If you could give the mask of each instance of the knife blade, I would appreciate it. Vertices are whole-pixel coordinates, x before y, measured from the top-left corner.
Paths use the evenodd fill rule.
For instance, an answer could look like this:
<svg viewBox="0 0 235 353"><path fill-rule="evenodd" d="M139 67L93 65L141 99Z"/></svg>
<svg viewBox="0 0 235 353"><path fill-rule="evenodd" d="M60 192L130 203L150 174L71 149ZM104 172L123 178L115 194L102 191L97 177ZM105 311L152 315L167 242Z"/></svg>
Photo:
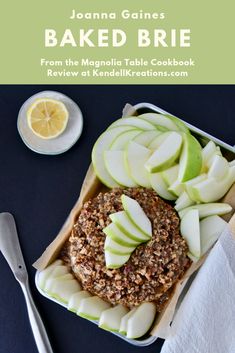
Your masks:
<svg viewBox="0 0 235 353"><path fill-rule="evenodd" d="M15 277L19 282L23 282L27 281L27 277L28 277L26 268L25 264L20 245L15 222L13 216L9 213L0 213L0 250L5 258Z"/></svg>
<svg viewBox="0 0 235 353"><path fill-rule="evenodd" d="M39 313L34 303L31 293L28 281L28 275L20 245L15 223L14 218L10 213L0 213L0 250L5 258L14 275L16 279L19 283L23 292L25 299L30 323L34 337L37 348L39 353L53 353L45 328Z"/></svg>

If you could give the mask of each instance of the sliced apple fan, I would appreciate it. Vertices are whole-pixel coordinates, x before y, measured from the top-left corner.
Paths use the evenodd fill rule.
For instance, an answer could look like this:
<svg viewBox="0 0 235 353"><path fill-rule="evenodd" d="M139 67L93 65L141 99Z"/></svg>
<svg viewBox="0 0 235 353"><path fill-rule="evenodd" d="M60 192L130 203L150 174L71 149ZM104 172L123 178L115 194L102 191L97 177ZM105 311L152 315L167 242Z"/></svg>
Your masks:
<svg viewBox="0 0 235 353"><path fill-rule="evenodd" d="M223 157L219 147L211 140L202 148L199 142L190 132L187 126L179 119L173 116L153 113L148 113L133 117L128 117L117 120L103 133L94 146L92 154L92 160L96 174L107 187L133 187L140 186L154 189L161 198L175 202L175 208L182 220L181 225L183 234L192 250L190 255L195 261L202 253L198 243L200 238L197 214L199 219L207 217L223 215L231 211L231 206L216 202L224 196L235 181L235 165L233 160L229 162ZM104 246L107 253L106 258L109 266L120 266L125 263L131 253L141 242L145 242L151 234L149 223L137 207L134 200L130 201L124 194L122 198L124 211L111 216L113 223L103 231L108 235ZM187 227L189 215L191 220L195 225L194 234L197 229L197 234L191 235L192 227ZM183 217L189 212L186 221ZM194 235L193 245L190 241Z"/></svg>
<svg viewBox="0 0 235 353"><path fill-rule="evenodd" d="M199 260L213 245L217 240L222 232L226 228L227 224L223 219L216 214L217 212L221 214L226 211L225 204L216 204L206 205L200 205L196 206L188 207L187 211L181 214L182 218L181 220L180 227L181 233L187 242L189 249L188 256L195 262ZM201 216L206 217L200 220ZM200 206L205 206L205 208L200 208ZM220 211L218 206L222 205L221 206Z"/></svg>
<svg viewBox="0 0 235 353"><path fill-rule="evenodd" d="M105 247L105 259L107 268L111 268L112 269L121 267L127 262L131 254L138 245L149 240L152 235L152 226L150 221L137 201L123 194L121 199L124 211L117 212L110 215L112 222L109 226L105 227L102 231L106 234Z"/></svg>
<svg viewBox="0 0 235 353"><path fill-rule="evenodd" d="M190 132L187 126L179 119L173 116L165 114L148 113L133 117L125 117L114 122L100 137L95 144L92 153L92 160L95 172L102 183L109 187L133 187L140 186L154 189L162 198L172 201L176 200L176 210L180 210L195 203L205 203L217 201L225 195L235 180L235 165L233 160L229 162L223 157L219 146L210 141L202 148L199 142Z"/></svg>
<svg viewBox="0 0 235 353"><path fill-rule="evenodd" d="M153 322L156 312L156 306L152 303L144 303L131 310L119 304L112 307L111 304L96 296L94 296L86 290L82 290L81 286L61 260L56 260L56 261L43 270L39 272L37 282L41 289L49 296L54 298L67 307L67 309L86 319L91 320L98 321L99 327L112 332L118 332L130 338L137 338L147 333ZM130 213L133 213L133 208L142 214L142 212L136 204L132 202L130 198L124 200L132 205ZM149 231L150 229L147 220L140 224ZM207 226L204 224L205 231ZM212 237L216 237L215 233Z"/></svg>

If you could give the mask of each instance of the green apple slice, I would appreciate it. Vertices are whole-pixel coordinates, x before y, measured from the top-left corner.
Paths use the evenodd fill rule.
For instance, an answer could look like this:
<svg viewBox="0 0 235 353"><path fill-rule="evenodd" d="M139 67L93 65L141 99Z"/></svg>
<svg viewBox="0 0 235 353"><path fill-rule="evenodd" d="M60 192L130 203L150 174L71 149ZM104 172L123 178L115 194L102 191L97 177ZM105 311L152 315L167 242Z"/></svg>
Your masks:
<svg viewBox="0 0 235 353"><path fill-rule="evenodd" d="M168 129L168 130L177 131L179 130L178 126L173 122L173 120L164 115L160 114L152 113L146 113L138 116L140 118L145 120L149 122L157 127L161 126L162 127Z"/></svg>
<svg viewBox="0 0 235 353"><path fill-rule="evenodd" d="M208 177L211 177L216 179L219 180L223 179L227 174L229 171L229 164L227 160L222 156L218 155L214 155L211 165L208 172Z"/></svg>
<svg viewBox="0 0 235 353"><path fill-rule="evenodd" d="M142 303L130 317L128 320L127 325L127 338L134 339L139 338L146 334L151 327L155 318L156 312L156 307L153 303L147 302L143 303Z"/></svg>
<svg viewBox="0 0 235 353"><path fill-rule="evenodd" d="M141 134L141 130L137 129L135 129L131 130L125 131L116 137L112 143L109 149L112 150L124 150L129 142L130 141L135 137Z"/></svg>
<svg viewBox="0 0 235 353"><path fill-rule="evenodd" d="M130 256L130 254L128 255L118 255L111 252L107 250L105 250L105 259L106 267L110 269L116 269L121 267L129 260Z"/></svg>
<svg viewBox="0 0 235 353"><path fill-rule="evenodd" d="M184 191L179 197L176 201L175 207L174 207L178 212L183 209L191 206L195 204L195 202L191 199L186 191Z"/></svg>
<svg viewBox="0 0 235 353"><path fill-rule="evenodd" d="M168 192L168 187L163 178L161 174L162 173L154 173L149 175L151 185L158 195L164 199L169 200L176 200L177 197L172 193L169 190Z"/></svg>
<svg viewBox="0 0 235 353"><path fill-rule="evenodd" d="M67 267L63 265L58 265L60 266L55 266L52 270L50 274L46 280L44 286L44 290L46 291L48 290L49 280L54 279L52 278L60 277L69 273L68 269Z"/></svg>
<svg viewBox="0 0 235 353"><path fill-rule="evenodd" d="M200 202L200 201L194 191L193 187L199 183L207 179L207 175L208 174L204 173L184 183L185 190L186 190L190 198L196 202Z"/></svg>
<svg viewBox="0 0 235 353"><path fill-rule="evenodd" d="M199 211L196 209L190 209L182 218L180 224L180 230L183 237L187 242L190 253L196 258L199 259L201 255L200 231L199 216Z"/></svg>
<svg viewBox="0 0 235 353"><path fill-rule="evenodd" d="M145 164L146 169L151 173L161 171L170 167L175 161L178 157L180 153L182 142L182 138L180 134L175 132L171 132L171 133L160 146L152 155Z"/></svg>
<svg viewBox="0 0 235 353"><path fill-rule="evenodd" d="M180 119L174 116L167 114L165 114L163 115L170 119L175 123L176 126L177 124L178 130L179 130L186 133L189 133L189 129L184 122Z"/></svg>
<svg viewBox="0 0 235 353"><path fill-rule="evenodd" d="M97 296L91 296L93 297L88 297L81 300L80 304L77 311L77 315L90 320L95 320L95 321L99 320L100 316L101 316L102 312L110 307L110 304Z"/></svg>
<svg viewBox="0 0 235 353"><path fill-rule="evenodd" d="M44 289L44 291L49 293L51 292L53 287L57 280L57 279L62 280L70 280L74 279L73 275L70 273L65 274L60 276L54 277L50 277L49 275L49 277L46 281Z"/></svg>
<svg viewBox="0 0 235 353"><path fill-rule="evenodd" d="M235 159L229 162L229 167L234 167L235 165Z"/></svg>
<svg viewBox="0 0 235 353"><path fill-rule="evenodd" d="M114 213L109 216L113 223L117 225L118 228L130 238L138 242L143 242L147 241L151 238L145 234L135 226L135 225L130 219L125 211L121 211Z"/></svg>
<svg viewBox="0 0 235 353"><path fill-rule="evenodd" d="M209 165L210 165L214 155L221 155L221 151L220 150L213 141L209 141L205 147L203 147L202 152L202 169L201 173L204 173L208 171Z"/></svg>
<svg viewBox="0 0 235 353"><path fill-rule="evenodd" d="M62 260L56 260L50 265L46 268L40 271L39 270L38 277L38 284L39 288L44 289L47 278L49 278L50 275L56 266L63 265L63 264Z"/></svg>
<svg viewBox="0 0 235 353"><path fill-rule="evenodd" d="M57 265L57 267L56 265L50 275L50 277L58 277L66 274L70 272L69 271L67 267L68 266L62 265Z"/></svg>
<svg viewBox="0 0 235 353"><path fill-rule="evenodd" d="M170 186L177 180L179 171L179 165L177 164L167 169L162 172L162 176L164 180L168 186L168 187Z"/></svg>
<svg viewBox="0 0 235 353"><path fill-rule="evenodd" d="M127 236L124 232L122 232L113 222L103 229L103 231L107 236L108 236L114 241L123 246L128 247L135 247L139 245L140 243L140 241L136 241Z"/></svg>
<svg viewBox="0 0 235 353"><path fill-rule="evenodd" d="M225 229L227 225L227 222L226 222L220 217L216 215L212 216L210 216L200 221L200 226L201 246L201 255L204 255L213 245L218 239L221 234Z"/></svg>
<svg viewBox="0 0 235 353"><path fill-rule="evenodd" d="M146 147L148 147L152 140L154 139L161 134L163 133L161 132L156 129L153 130L145 131L144 131L140 133L140 134L133 138L133 142L134 141L137 143Z"/></svg>
<svg viewBox="0 0 235 353"><path fill-rule="evenodd" d="M122 204L124 209L125 210L127 215L137 228L142 232L148 237L152 237L152 227L151 223L149 219L140 205L137 201L123 194L121 197Z"/></svg>
<svg viewBox="0 0 235 353"><path fill-rule="evenodd" d="M151 185L149 179L149 174L145 168L144 169L144 165L149 158L151 154L151 150L133 141L130 141L125 152L126 154L126 159L129 172L130 175L136 184L150 189Z"/></svg>
<svg viewBox="0 0 235 353"><path fill-rule="evenodd" d="M175 198L179 197L185 190L185 187L183 183L182 183L177 179L173 184L168 187L168 191L174 195L175 195Z"/></svg>
<svg viewBox="0 0 235 353"><path fill-rule="evenodd" d="M136 187L137 185L131 177L128 167L126 157L126 155L124 151L104 151L104 160L105 166L107 170L110 175L115 181L119 186L130 187Z"/></svg>
<svg viewBox="0 0 235 353"><path fill-rule="evenodd" d="M179 217L181 218L189 211L193 209L194 209L198 210L200 219L210 216L215 215L223 215L228 213L231 212L232 208L229 204L223 203L210 203L206 204L200 204L191 206L184 209L179 212Z"/></svg>
<svg viewBox="0 0 235 353"><path fill-rule="evenodd" d="M55 277L53 285L50 290L51 291L46 293L50 296L53 297L59 301L66 304L69 302L71 296L75 293L81 290L81 288L77 280L75 279L68 280L64 279L56 278Z"/></svg>
<svg viewBox="0 0 235 353"><path fill-rule="evenodd" d="M216 146L216 150L210 158L208 159L207 163L207 167L209 170L211 166L215 156L222 156L222 154L219 146Z"/></svg>
<svg viewBox="0 0 235 353"><path fill-rule="evenodd" d="M159 148L161 144L165 141L168 136L171 135L171 131L167 131L169 132L164 132L155 137L150 143L148 147L150 149L155 151L155 150Z"/></svg>
<svg viewBox="0 0 235 353"><path fill-rule="evenodd" d="M122 118L117 120L109 126L109 129L114 127L126 125L138 128L142 130L152 130L154 129L154 125L144 120L140 119L137 117L125 117L127 118Z"/></svg>
<svg viewBox="0 0 235 353"><path fill-rule="evenodd" d="M225 177L221 180L217 180L213 178L209 178L202 182L197 184L192 187L194 193L198 200L202 201L200 202L208 203L216 201L222 198L227 192L235 181L235 167L230 167L229 171Z"/></svg>
<svg viewBox="0 0 235 353"><path fill-rule="evenodd" d="M119 255L128 255L134 251L135 250L135 246L131 247L129 247L121 245L115 241L109 236L107 236L105 240L104 249L107 250L112 253Z"/></svg>
<svg viewBox="0 0 235 353"><path fill-rule="evenodd" d="M81 292L77 292L72 295L69 300L68 305L67 307L69 311L71 311L75 313L77 313L77 311L80 305L82 299L86 298L91 297L91 294L87 291L79 291Z"/></svg>
<svg viewBox="0 0 235 353"><path fill-rule="evenodd" d="M216 146L214 142L213 141L209 141L206 145L206 146L203 147L202 152L203 164L207 164L206 163L211 157L215 152L216 150Z"/></svg>
<svg viewBox="0 0 235 353"><path fill-rule="evenodd" d="M202 158L201 149L202 149L200 144L195 137L188 133L188 134L184 133L183 136L183 147L182 152L180 158L179 167L179 171L178 180L181 182L185 182L198 176L201 170L202 166Z"/></svg>
<svg viewBox="0 0 235 353"><path fill-rule="evenodd" d="M119 331L122 335L126 335L127 333L127 324L129 319L134 313L137 309L138 308L134 308L130 310L126 315L122 317L120 325Z"/></svg>
<svg viewBox="0 0 235 353"><path fill-rule="evenodd" d="M110 147L112 143L117 136L123 132L134 128L130 126L121 126L108 130L106 130L97 140L92 150L92 162L96 176L98 177L103 184L110 188L117 187L120 185L110 176L105 166L103 154L105 150L109 150Z"/></svg>
<svg viewBox="0 0 235 353"><path fill-rule="evenodd" d="M99 320L99 327L104 329L108 331L118 332L121 322L122 317L126 315L127 314L129 310L125 307L122 305L120 304L116 306L108 309L102 312L102 313Z"/></svg>

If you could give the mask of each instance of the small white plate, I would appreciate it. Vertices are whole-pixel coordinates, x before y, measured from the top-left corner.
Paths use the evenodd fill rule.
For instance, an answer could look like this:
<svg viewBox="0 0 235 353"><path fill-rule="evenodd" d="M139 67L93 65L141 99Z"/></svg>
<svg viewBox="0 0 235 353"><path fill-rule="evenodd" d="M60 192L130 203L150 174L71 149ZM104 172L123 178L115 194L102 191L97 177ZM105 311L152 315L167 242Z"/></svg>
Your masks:
<svg viewBox="0 0 235 353"><path fill-rule="evenodd" d="M20 110L18 115L17 126L20 135L22 139L26 146L35 152L42 154L51 155L55 155L63 153L70 149L78 140L81 134L83 126L83 117L80 109L76 103L71 99L65 95L61 93L54 91L42 91L32 96L26 101L25 101ZM69 117L67 126L64 132L59 136L53 139L45 140L35 135L29 127L27 121L27 111L30 105L38 98L50 98L58 100L64 103L69 113Z"/></svg>

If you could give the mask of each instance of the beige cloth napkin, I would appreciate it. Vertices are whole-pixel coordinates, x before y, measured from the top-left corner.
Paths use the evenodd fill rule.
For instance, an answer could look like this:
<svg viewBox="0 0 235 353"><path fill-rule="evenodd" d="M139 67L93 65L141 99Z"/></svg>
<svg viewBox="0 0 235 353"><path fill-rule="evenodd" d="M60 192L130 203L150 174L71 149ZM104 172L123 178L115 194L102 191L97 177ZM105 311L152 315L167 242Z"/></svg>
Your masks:
<svg viewBox="0 0 235 353"><path fill-rule="evenodd" d="M235 241L228 228L222 235L208 256L189 289L178 310L171 326L170 335L166 340L162 348L161 353L235 353Z"/></svg>

